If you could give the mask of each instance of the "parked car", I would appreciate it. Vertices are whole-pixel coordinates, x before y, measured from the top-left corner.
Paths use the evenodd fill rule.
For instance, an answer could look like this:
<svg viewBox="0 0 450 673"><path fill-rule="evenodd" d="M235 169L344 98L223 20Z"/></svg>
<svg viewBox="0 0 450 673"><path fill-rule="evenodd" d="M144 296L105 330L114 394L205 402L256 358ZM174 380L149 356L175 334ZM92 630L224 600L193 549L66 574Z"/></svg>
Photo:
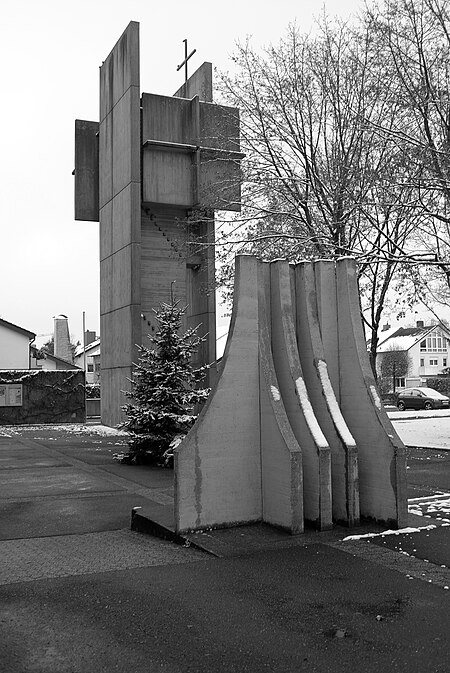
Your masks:
<svg viewBox="0 0 450 673"><path fill-rule="evenodd" d="M402 411L407 408L431 410L432 409L442 409L450 407L450 398L447 396L431 388L423 387L416 388L409 388L405 389L398 394L397 401L397 408Z"/></svg>

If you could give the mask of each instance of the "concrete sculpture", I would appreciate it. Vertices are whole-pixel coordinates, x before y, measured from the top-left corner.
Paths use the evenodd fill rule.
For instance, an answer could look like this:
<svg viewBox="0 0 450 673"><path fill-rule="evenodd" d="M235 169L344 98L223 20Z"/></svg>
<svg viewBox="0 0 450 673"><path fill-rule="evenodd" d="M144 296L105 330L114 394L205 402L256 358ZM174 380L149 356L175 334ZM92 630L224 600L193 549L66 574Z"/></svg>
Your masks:
<svg viewBox="0 0 450 673"><path fill-rule="evenodd" d="M236 109L212 104L212 63L204 63L172 97L140 93L139 24L132 21L100 68L100 122L77 120L75 126L75 220L100 221L100 278L102 422L113 426L122 420L120 409L125 400L122 391L128 388L133 366L138 357L137 344L145 343L147 334L155 329L153 310L163 301L169 301L172 281L176 298L189 307L186 328L201 324L200 333L207 336L203 351L198 354L198 364L210 364L216 360L214 275L214 209L240 210L239 115Z"/></svg>
<svg viewBox="0 0 450 673"><path fill-rule="evenodd" d="M286 261L264 263L251 256L240 256L236 261L233 314L220 377L195 425L175 452L175 530L180 533L206 528L262 521L282 527L294 534L303 532L305 522L325 531L336 521L353 527L363 517L401 527L407 523L406 464L404 447L382 407L368 361L362 325L354 260L304 262L291 267Z"/></svg>

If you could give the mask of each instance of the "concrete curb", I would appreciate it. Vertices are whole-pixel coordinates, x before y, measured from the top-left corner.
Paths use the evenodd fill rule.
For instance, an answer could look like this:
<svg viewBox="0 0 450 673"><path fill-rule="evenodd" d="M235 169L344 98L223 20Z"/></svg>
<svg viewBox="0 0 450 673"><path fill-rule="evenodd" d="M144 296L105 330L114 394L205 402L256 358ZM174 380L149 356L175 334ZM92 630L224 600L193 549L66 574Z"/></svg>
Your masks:
<svg viewBox="0 0 450 673"><path fill-rule="evenodd" d="M294 535L264 522L253 522L247 525L243 524L232 528L211 528L186 534L175 532L172 507L153 505L142 507L134 507L131 512L131 529L136 532L166 540L181 546L191 547L217 558L227 558L276 549L306 546L313 544L325 544L333 546L344 544L344 539L350 535L364 535L368 533L381 534L387 528L369 521L353 528L347 528L337 525L332 529L327 531L307 530L301 534ZM423 518L412 513L408 513L408 527L420 528L424 523ZM442 525L438 520L434 521L437 528ZM378 547L371 554L376 556ZM398 552L390 552L395 556Z"/></svg>
<svg viewBox="0 0 450 673"><path fill-rule="evenodd" d="M417 412L409 411L410 412L397 410L397 411L386 409L387 414L391 421L415 420L422 419L426 420L440 418L448 418L450 415L446 410L444 413L436 413L425 411L418 410ZM399 414L409 414L404 416Z"/></svg>
<svg viewBox="0 0 450 673"><path fill-rule="evenodd" d="M194 541L186 535L175 532L174 526L161 521L157 521L154 517L154 512L149 512L146 507L133 507L131 513L131 530L141 533L146 534L165 540L169 541L181 546L188 547L192 547L215 557L220 557L220 554L214 552L209 548Z"/></svg>
<svg viewBox="0 0 450 673"><path fill-rule="evenodd" d="M411 445L407 444L406 447L410 449L420 449L436 451L448 452L450 451L450 447L431 446L417 445Z"/></svg>

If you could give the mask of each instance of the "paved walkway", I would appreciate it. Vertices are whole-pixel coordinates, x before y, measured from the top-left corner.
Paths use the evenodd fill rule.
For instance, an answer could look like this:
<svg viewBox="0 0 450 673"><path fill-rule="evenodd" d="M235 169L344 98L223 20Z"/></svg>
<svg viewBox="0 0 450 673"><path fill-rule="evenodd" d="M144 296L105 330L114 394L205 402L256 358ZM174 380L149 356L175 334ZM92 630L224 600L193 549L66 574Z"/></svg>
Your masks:
<svg viewBox="0 0 450 673"><path fill-rule="evenodd" d="M193 548L188 549L151 536L138 534L130 530L131 509L135 507L171 509L173 502L172 471L142 466L136 467L117 464L112 459L113 454L124 449L126 437L102 426L70 426L0 427L0 584L37 579L192 561L205 560L205 555ZM438 571L423 560L377 547L366 540L341 542L349 532L341 528L322 534L314 532L294 537L267 526L250 526L200 533L191 536L191 540L217 557L230 557L272 549L279 549L320 543L329 544L344 551L441 586L450 585L450 571L443 562ZM411 526L417 527L427 526L428 509L434 512L441 496L435 484L427 492L437 491L437 497L428 495L423 500L428 508L422 512L416 498L411 507ZM352 534L379 533L384 529L377 526L363 527ZM439 461L436 470L443 484L445 477ZM450 523L450 519L440 516L439 525ZM412 482L411 489L418 488ZM450 479L450 468L446 478Z"/></svg>
<svg viewBox="0 0 450 673"><path fill-rule="evenodd" d="M54 427L38 427L32 428L0 428L0 585L16 582L184 562L204 559L204 554L157 539L137 534L130 530L131 508L149 501L165 504L173 503L171 471L122 466L112 461L112 454L123 448L124 436L110 434L106 428Z"/></svg>
<svg viewBox="0 0 450 673"><path fill-rule="evenodd" d="M40 579L72 576L95 573L194 561L205 560L205 554L194 550L188 552L180 546L136 534L129 530L119 530L79 535L69 535L32 538L20 540L9 540L0 542L0 585Z"/></svg>

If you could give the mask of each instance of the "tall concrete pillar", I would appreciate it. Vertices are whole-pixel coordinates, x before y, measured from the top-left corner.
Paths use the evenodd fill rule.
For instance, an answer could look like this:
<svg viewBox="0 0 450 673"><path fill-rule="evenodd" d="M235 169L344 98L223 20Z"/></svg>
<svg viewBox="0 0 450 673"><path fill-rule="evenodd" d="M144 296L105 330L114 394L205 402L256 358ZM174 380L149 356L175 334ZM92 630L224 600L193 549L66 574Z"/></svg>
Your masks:
<svg viewBox="0 0 450 673"><path fill-rule="evenodd" d="M114 426L122 420L121 406L127 401L123 391L129 389L134 364L138 358L138 344L150 345L147 336L156 332L155 313L163 302L170 302L172 296L188 309L185 328L199 326L199 334L206 338L193 364L214 364L216 357L214 268L214 209L240 210L239 158L239 115L236 109L212 104L212 65L205 62L172 97L140 93L139 62L139 24L132 21L100 68L100 122L75 121L75 218L100 222L100 304L102 388L102 423Z"/></svg>

